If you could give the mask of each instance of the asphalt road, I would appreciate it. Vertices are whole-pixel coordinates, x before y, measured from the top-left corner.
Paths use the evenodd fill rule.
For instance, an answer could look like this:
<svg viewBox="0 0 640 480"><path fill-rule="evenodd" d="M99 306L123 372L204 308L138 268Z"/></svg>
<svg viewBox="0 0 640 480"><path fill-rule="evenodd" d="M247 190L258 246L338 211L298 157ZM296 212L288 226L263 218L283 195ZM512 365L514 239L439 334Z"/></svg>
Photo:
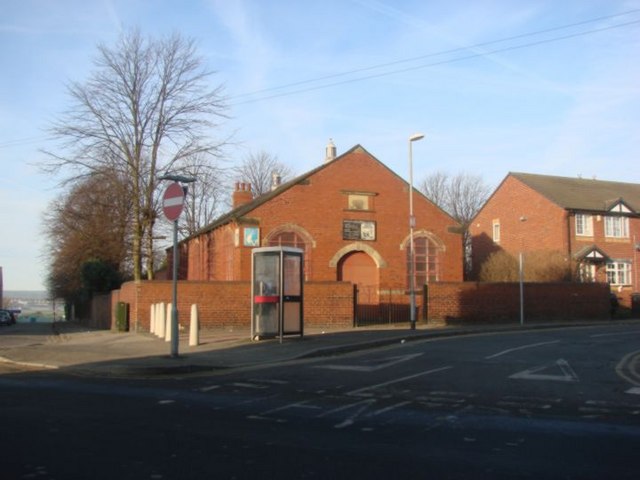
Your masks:
<svg viewBox="0 0 640 480"><path fill-rule="evenodd" d="M7 372L0 377L0 443L3 453L1 477L52 479L85 478L152 479L250 478L261 476L284 478L392 478L400 475L413 478L520 478L569 479L638 478L640 465L640 326L614 326L465 336L406 343L360 353L215 374L139 379L105 379L69 376L59 372Z"/></svg>

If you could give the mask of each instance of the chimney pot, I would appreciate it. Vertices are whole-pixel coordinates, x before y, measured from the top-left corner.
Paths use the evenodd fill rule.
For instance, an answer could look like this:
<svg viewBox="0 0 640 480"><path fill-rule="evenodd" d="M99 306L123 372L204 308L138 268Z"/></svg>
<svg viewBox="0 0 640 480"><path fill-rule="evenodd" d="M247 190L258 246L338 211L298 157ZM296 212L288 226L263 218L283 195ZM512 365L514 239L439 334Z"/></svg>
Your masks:
<svg viewBox="0 0 640 480"><path fill-rule="evenodd" d="M236 188L232 196L232 204L234 209L240 206L248 203L253 200L253 195L251 189L251 184L243 182L236 182Z"/></svg>

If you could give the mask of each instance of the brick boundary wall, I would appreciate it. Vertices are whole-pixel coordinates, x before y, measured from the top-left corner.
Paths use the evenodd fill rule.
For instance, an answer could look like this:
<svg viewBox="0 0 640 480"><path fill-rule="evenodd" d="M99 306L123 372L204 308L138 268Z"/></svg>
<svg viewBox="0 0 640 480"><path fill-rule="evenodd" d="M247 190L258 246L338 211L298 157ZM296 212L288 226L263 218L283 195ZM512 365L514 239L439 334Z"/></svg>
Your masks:
<svg viewBox="0 0 640 480"><path fill-rule="evenodd" d="M245 328L249 334L251 326L251 315L250 282L218 282L178 281L178 300L179 324L185 328L189 328L191 304L198 305L200 329L224 329ZM352 285L347 282L306 282L304 286L304 327L344 328L353 326L353 294ZM150 305L162 302L166 304L172 302L172 281L155 281L127 282L111 294L111 328L115 330L115 315L117 302L126 302L129 306L129 323L131 331L149 331L150 317Z"/></svg>
<svg viewBox="0 0 640 480"><path fill-rule="evenodd" d="M520 296L519 283L448 282L430 284L427 290L428 321L436 323L489 322L507 322L520 321ZM585 320L606 319L610 317L610 292L608 284L596 283L524 283L524 320Z"/></svg>
<svg viewBox="0 0 640 480"><path fill-rule="evenodd" d="M427 322L435 324L515 322L520 321L519 283L440 282L431 284L427 287ZM525 321L606 319L610 317L610 292L608 284L586 283L524 283L524 309ZM191 305L195 303L199 308L200 328L205 329L246 329L249 333L251 317L250 282L217 282L179 281L178 286L179 313L181 327L188 328ZM332 329L352 328L354 310L353 285L348 282L319 281L304 283L304 326ZM121 301L129 304L129 324L132 331L149 331L149 305L161 302L170 303L172 295L172 281L157 281L128 282L110 295L111 307L106 318L110 318L110 328L115 329L116 304ZM93 324L99 328L109 328L102 310L99 315L95 311L109 308L103 299L99 299L100 307L93 306ZM424 322L422 309L417 321ZM408 295L402 299L408 303ZM417 304L422 304L420 295Z"/></svg>

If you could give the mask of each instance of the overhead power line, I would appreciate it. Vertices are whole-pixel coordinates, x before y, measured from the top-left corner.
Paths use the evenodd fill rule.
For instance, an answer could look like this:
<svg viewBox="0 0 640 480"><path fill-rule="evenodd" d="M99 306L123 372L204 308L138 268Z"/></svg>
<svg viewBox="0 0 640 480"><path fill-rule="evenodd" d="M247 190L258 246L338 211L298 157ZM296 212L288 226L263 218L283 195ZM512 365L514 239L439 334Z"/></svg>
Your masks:
<svg viewBox="0 0 640 480"><path fill-rule="evenodd" d="M36 143L40 143L40 142L52 139L54 137L48 136L40 136L36 137L29 137L18 139L8 140L0 143L0 148L7 148L24 145Z"/></svg>
<svg viewBox="0 0 640 480"><path fill-rule="evenodd" d="M249 92L228 97L232 106L250 103L322 89L345 84L402 73L434 66L452 63L509 51L531 47L543 44L556 42L576 37L585 36L640 23L640 19L568 34L551 37L520 44L506 46L453 58L401 68L343 80L311 86L269 95L261 95L274 92L362 73L414 62L421 60L464 52L511 41L546 34L605 20L634 14L640 12L640 8L618 14L594 18L587 20L550 28L479 43L471 45L393 61L299 81ZM258 95L256 98L246 98Z"/></svg>

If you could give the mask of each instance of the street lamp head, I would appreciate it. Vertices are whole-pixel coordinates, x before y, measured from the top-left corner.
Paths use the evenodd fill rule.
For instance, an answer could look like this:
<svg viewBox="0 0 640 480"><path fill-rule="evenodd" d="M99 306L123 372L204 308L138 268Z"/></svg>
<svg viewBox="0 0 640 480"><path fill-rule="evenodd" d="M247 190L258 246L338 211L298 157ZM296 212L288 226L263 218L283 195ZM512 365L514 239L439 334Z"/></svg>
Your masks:
<svg viewBox="0 0 640 480"><path fill-rule="evenodd" d="M193 177L188 177L180 175L174 174L166 174L159 177L159 180L169 180L182 183L192 183L196 181L197 180Z"/></svg>
<svg viewBox="0 0 640 480"><path fill-rule="evenodd" d="M423 139L425 135L421 133L415 133L409 137L409 141L412 142L417 141Z"/></svg>

